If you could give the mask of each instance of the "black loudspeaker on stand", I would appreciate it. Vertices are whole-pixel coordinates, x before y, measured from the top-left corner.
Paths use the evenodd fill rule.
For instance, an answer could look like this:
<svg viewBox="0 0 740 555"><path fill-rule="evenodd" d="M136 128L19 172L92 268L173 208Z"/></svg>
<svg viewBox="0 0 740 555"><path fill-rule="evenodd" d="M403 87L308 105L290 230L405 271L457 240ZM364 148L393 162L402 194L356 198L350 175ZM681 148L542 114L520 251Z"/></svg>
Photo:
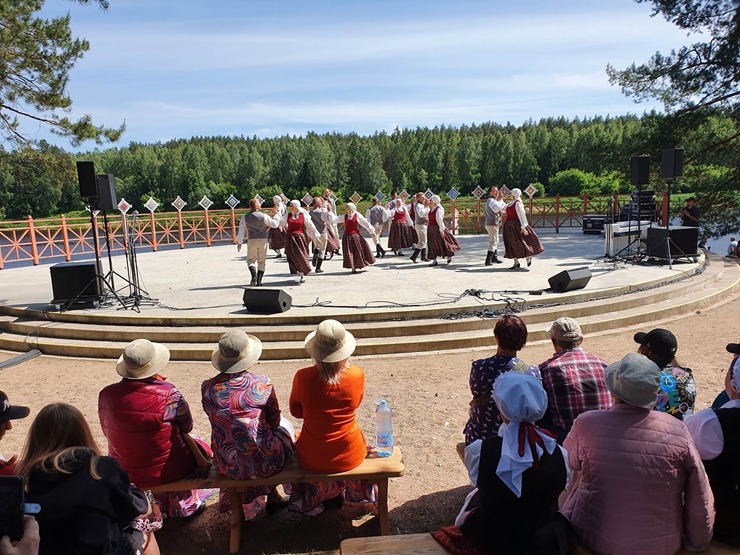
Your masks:
<svg viewBox="0 0 740 555"><path fill-rule="evenodd" d="M243 303L249 313L259 313L270 314L284 312L290 309L292 305L292 297L281 289L248 288L244 290L243 299Z"/></svg>
<svg viewBox="0 0 740 555"><path fill-rule="evenodd" d="M589 282L592 276L591 272L588 267L582 267L569 270L565 270L549 278L548 282L553 292L560 293L584 288Z"/></svg>

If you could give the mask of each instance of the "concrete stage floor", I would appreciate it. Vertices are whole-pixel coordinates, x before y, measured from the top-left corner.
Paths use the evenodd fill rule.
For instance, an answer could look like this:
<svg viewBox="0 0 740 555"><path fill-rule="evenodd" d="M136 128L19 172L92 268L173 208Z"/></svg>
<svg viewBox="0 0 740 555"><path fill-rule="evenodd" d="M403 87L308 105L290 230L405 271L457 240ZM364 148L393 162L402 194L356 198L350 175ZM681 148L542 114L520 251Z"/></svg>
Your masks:
<svg viewBox="0 0 740 555"><path fill-rule="evenodd" d="M288 318L298 316L337 315L358 311L406 312L408 306L436 308L449 307L450 312L481 306L480 298L466 296L454 301L467 290L480 290L488 300L509 296L521 297L529 302L538 302L557 295L548 291L534 296L528 292L549 288L548 278L564 270L588 266L593 276L585 290L562 294L589 293L591 297L605 295L618 288L637 288L690 273L702 262L675 261L671 270L667 264L636 264L604 260L604 236L582 234L579 228L558 233L548 230L538 230L546 252L534 258L531 268L511 269L512 260L485 268L487 236L458 236L462 249L447 266L443 259L438 267L429 267L429 263L412 263L408 257L412 251L406 248L404 258L390 254L355 275L342 268L341 256L324 262L325 274L309 274L303 284L298 284L298 276L290 276L286 259L268 258L263 288L281 288L292 297L293 308L282 315ZM97 308L79 308L74 311L95 314L115 314L119 317L189 318L243 316L248 315L242 304L244 289L249 281L244 247L239 254L234 245L153 252L141 251L137 257L142 286L159 305L142 304L140 314L133 310L121 310L117 303ZM0 304L39 309L55 309L48 304L53 296L49 265L0 270ZM125 256L113 256L113 270L123 276L127 275ZM114 283L122 296L129 295L129 289L120 277L114 275ZM108 272L108 258L103 256L103 271Z"/></svg>

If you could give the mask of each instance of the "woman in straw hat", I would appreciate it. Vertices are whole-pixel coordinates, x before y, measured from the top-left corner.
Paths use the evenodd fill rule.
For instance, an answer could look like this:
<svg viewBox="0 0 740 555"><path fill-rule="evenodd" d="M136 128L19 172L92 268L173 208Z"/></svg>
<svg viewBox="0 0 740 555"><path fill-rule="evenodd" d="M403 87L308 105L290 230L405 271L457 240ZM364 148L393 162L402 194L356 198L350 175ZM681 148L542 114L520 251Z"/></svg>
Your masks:
<svg viewBox="0 0 740 555"><path fill-rule="evenodd" d="M534 230L528 223L521 199L521 189L515 188L510 191L513 200L506 205L503 234L505 249L505 257L515 260L512 268L520 268L519 258L525 258L528 266L532 264L532 257L543 252L544 248Z"/></svg>
<svg viewBox="0 0 740 555"><path fill-rule="evenodd" d="M333 220L336 225L344 224L344 232L342 240L343 260L343 268L352 269L352 273L357 273L358 270L375 263L375 259L366 240L361 236L359 228L362 227L370 234L374 242L376 239L375 230L368 220L358 213L355 203L348 202L346 205L346 215L336 216Z"/></svg>
<svg viewBox="0 0 740 555"><path fill-rule="evenodd" d="M593 410L578 415L564 443L573 477L561 502L561 509L585 547L597 553L638 553L662 555L674 554L681 548L692 552L705 550L711 540L714 517L713 496L700 456L685 425L669 414L654 410L661 378L660 368L643 354L631 353L605 369L605 384L615 398L615 405L607 410Z"/></svg>
<svg viewBox="0 0 740 555"><path fill-rule="evenodd" d="M364 393L364 370L352 364L350 357L356 346L355 338L338 321L329 319L320 323L316 330L308 335L305 341L306 350L314 362L312 366L298 370L294 377L290 398L290 410L292 415L303 420L303 426L296 443L296 454L302 469L317 472L339 472L356 468L365 458L368 450L364 436L356 420L356 411L362 402ZM339 481L322 483L294 485L290 500L290 509L313 515L321 513L326 507L341 504L343 490L348 501L375 501L375 487L365 481Z"/></svg>
<svg viewBox="0 0 740 555"><path fill-rule="evenodd" d="M304 282L304 276L311 272L311 266L309 260L309 243L307 236L313 239L317 239L321 236L313 223L309 214L305 209L301 208L299 200L290 200L289 210L281 219L280 226L287 226L286 256L291 274L300 274L300 283Z"/></svg>
<svg viewBox="0 0 740 555"><path fill-rule="evenodd" d="M117 460L128 473L132 482L144 488L185 478L200 467L208 468L211 453L206 441L189 436L194 426L189 406L180 391L161 374L171 356L166 346L139 338L126 346L116 365L116 371L122 380L106 387L99 393L98 412L102 430L108 441L109 454ZM205 510L205 498L215 494L214 490L194 490L162 494L157 494L156 498L163 512L172 517L186 517Z"/></svg>
<svg viewBox="0 0 740 555"><path fill-rule="evenodd" d="M262 345L259 339L240 330L234 329L223 334L216 349L212 353L212 364L220 374L202 383L202 404L212 426L212 445L215 465L220 474L236 479L244 479L268 477L282 470L286 462L293 454L293 426L282 416L273 384L267 376L255 374L248 371L259 359L262 352ZM269 513L287 505L274 487L264 486L249 488L241 494L245 516L250 519L266 508ZM230 509L228 495L222 489L219 506L224 513Z"/></svg>
<svg viewBox="0 0 740 555"><path fill-rule="evenodd" d="M446 257L448 265L451 262L452 258L461 248L454 236L446 229L444 222L444 209L441 203L441 198L437 195L433 195L430 200L429 220L427 233L428 249L427 258L432 261L431 266L438 266L437 257Z"/></svg>
<svg viewBox="0 0 740 555"><path fill-rule="evenodd" d="M563 553L567 552L566 521L557 511L558 499L567 482L567 452L557 444L554 434L535 425L546 413L548 404L547 395L539 379L531 375L514 372L508 372L501 375L494 384L493 397L505 421L498 435L474 442L465 449L464 462L474 488L467 497L454 525L431 534L444 546L457 548L456 552L471 553L478 549L488 552L513 553Z"/></svg>
<svg viewBox="0 0 740 555"><path fill-rule="evenodd" d="M160 551L153 533L144 533L134 529L134 522L153 510L149 497L131 483L129 476L114 458L102 455L80 410L66 403L53 403L42 408L31 425L17 472L26 479L26 501L39 504L42 509L36 517L39 525L41 541L37 554L89 554L112 555L136 553L147 555L158 555Z"/></svg>

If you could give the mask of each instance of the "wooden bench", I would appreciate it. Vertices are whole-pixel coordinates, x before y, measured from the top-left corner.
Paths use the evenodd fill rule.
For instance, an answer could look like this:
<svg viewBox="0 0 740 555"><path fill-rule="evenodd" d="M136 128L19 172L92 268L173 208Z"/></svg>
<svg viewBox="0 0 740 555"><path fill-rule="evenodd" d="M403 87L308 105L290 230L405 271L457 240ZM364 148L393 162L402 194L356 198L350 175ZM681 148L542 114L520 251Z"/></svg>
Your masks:
<svg viewBox="0 0 740 555"><path fill-rule="evenodd" d="M372 452L358 467L349 471L329 474L307 472L300 468L296 458L291 459L282 471L268 478L244 480L233 479L220 475L213 466L205 479L186 479L149 488L152 492L163 493L186 490L218 488L223 489L229 494L231 506L230 529L230 552L235 554L239 550L241 538L241 528L244 520L239 492L249 487L260 486L272 486L291 483L309 483L342 480L367 480L378 485L377 508L381 534L385 536L390 533L388 509L388 478L401 476L406 472L401 450L395 446L391 457L379 457Z"/></svg>
<svg viewBox="0 0 740 555"><path fill-rule="evenodd" d="M444 555L448 552L428 533L379 537L371 537L353 538L342 541L340 547L340 555L379 555L394 554L417 555Z"/></svg>

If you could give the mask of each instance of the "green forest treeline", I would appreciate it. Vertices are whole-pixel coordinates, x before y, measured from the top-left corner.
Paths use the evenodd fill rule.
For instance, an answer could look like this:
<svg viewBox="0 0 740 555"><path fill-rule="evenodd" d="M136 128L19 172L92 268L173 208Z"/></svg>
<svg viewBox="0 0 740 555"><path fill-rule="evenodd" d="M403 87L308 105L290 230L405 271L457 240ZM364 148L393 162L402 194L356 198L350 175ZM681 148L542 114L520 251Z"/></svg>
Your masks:
<svg viewBox="0 0 740 555"><path fill-rule="evenodd" d="M44 142L36 147L0 152L0 218L43 217L82 209L74 162L78 160L94 160L97 173L110 173L116 177L117 193L139 209L150 196L161 202L163 210L172 209L170 204L178 195L188 203L186 209L196 209L198 201L206 194L214 203L214 208L221 208L231 193L244 202L256 194L268 199L280 191L292 198L329 186L342 199L356 192L368 199L379 190L387 194L393 189L414 191L430 189L439 194L454 188L467 195L478 185L485 189L493 184L524 188L533 183L546 195L571 195L630 191L629 158L638 154L652 154L653 169L650 189L662 190L666 184L659 178L661 149L679 146L686 149L687 161L684 177L675 184L675 192L708 190L720 183L737 161L722 159L723 152L705 149L705 145L732 137L738 132L732 119L718 114L677 138L666 132L665 115L650 113L641 116L599 117L584 119L551 118L518 126L489 123L467 126L406 129L365 136L332 133L267 139L236 137L197 137L154 144L133 143L124 147L73 154Z"/></svg>

